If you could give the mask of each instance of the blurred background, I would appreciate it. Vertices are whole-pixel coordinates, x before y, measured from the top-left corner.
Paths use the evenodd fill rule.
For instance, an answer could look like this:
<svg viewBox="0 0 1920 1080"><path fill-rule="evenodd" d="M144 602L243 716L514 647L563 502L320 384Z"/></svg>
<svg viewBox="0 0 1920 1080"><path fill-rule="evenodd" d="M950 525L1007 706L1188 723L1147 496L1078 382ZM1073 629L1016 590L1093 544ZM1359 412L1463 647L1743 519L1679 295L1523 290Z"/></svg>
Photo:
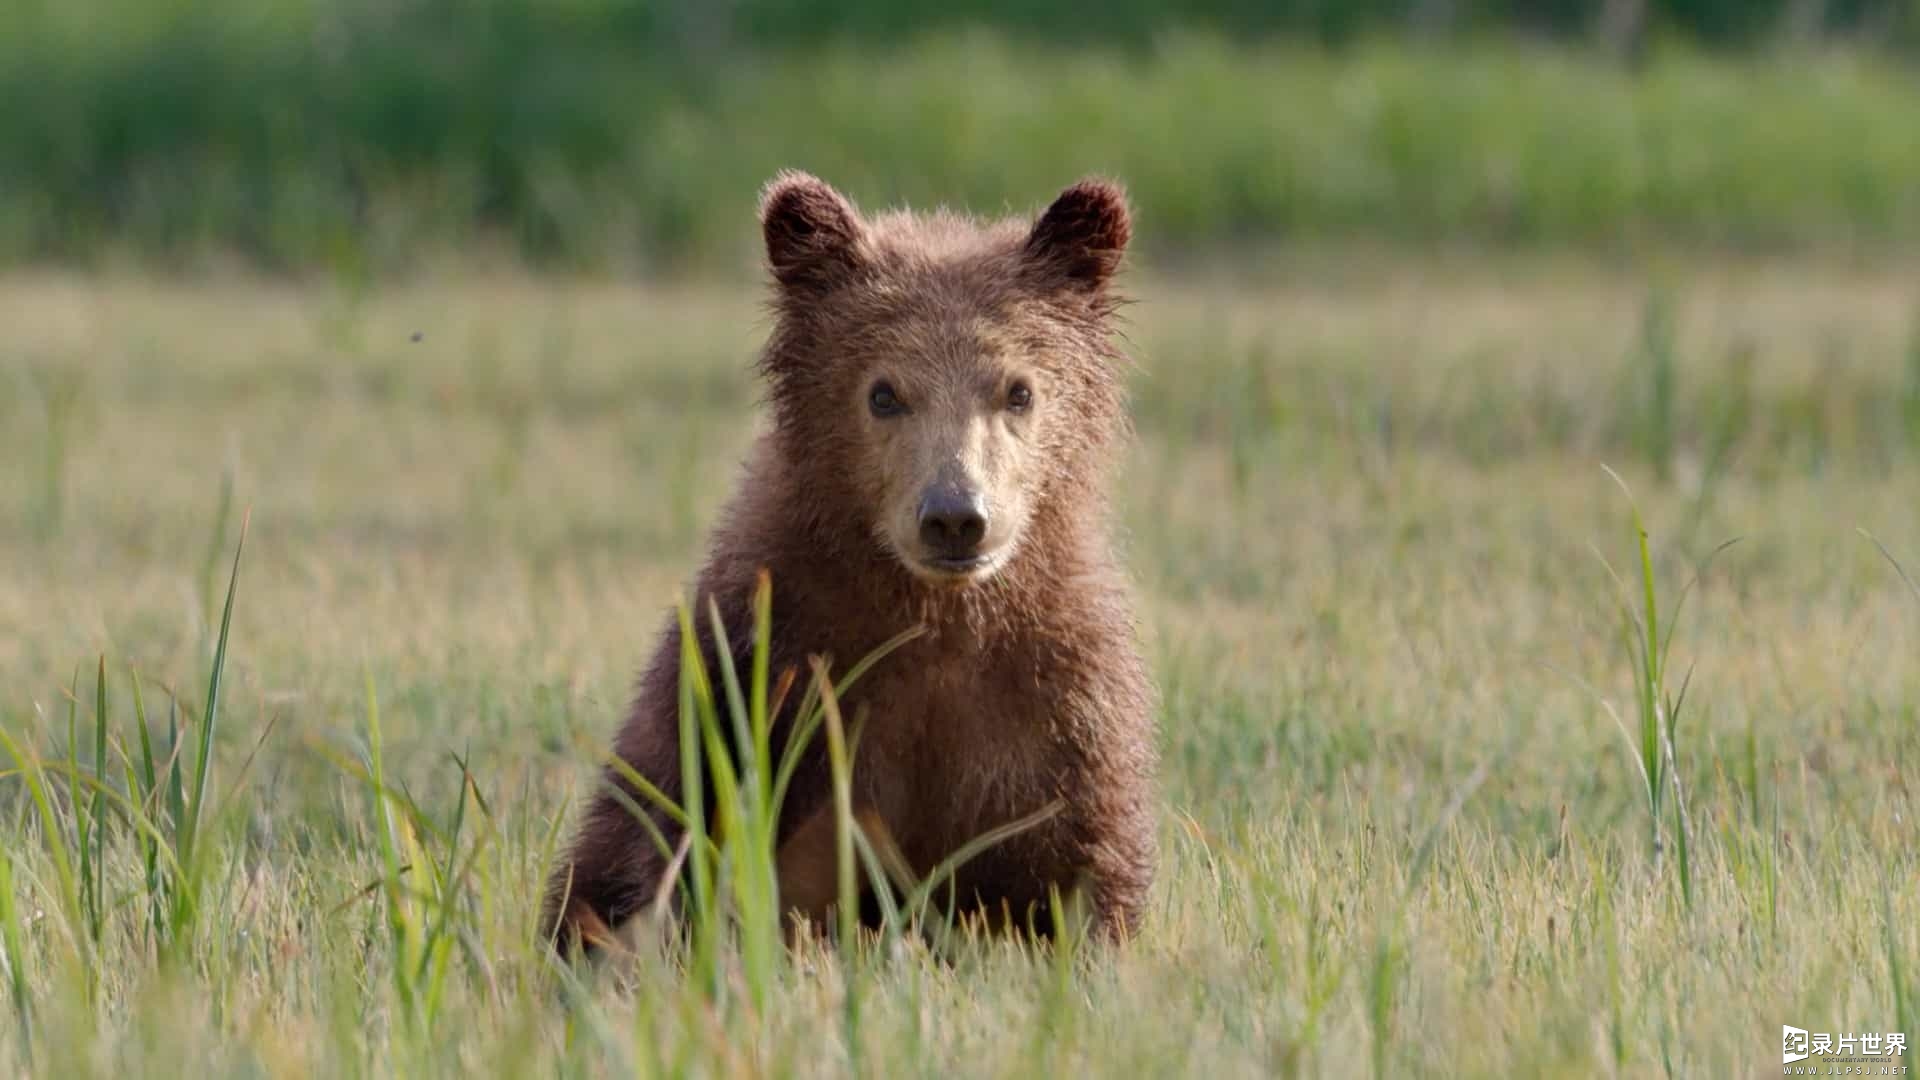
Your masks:
<svg viewBox="0 0 1920 1080"><path fill-rule="evenodd" d="M824 6L777 0L254 0L10 0L0 25L0 262L238 259L269 270L385 271L481 250L568 268L656 271L750 267L754 230L743 227L756 185L782 165L816 170L870 205L910 202L1027 209L1084 170L1107 170L1130 182L1142 213L1143 250L1165 256L1279 240L1596 246L1709 245L1751 249L1910 244L1920 233L1920 0L1126 0L1029 5L1008 0L861 0Z"/></svg>

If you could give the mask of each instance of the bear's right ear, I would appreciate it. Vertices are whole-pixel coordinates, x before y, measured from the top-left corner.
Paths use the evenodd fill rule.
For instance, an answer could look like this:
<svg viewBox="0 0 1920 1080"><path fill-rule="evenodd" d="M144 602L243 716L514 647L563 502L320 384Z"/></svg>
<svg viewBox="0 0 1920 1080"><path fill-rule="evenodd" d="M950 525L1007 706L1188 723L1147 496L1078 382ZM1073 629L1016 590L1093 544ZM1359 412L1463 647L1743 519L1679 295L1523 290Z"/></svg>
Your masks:
<svg viewBox="0 0 1920 1080"><path fill-rule="evenodd" d="M1025 245L1026 257L1049 285L1096 296L1102 294L1119 266L1131 235L1131 217L1124 191L1117 183L1091 176L1064 190L1034 224Z"/></svg>
<svg viewBox="0 0 1920 1080"><path fill-rule="evenodd" d="M783 288L820 290L830 287L859 265L863 229L852 205L828 183L803 172L784 170L773 178L763 190L759 209L770 271Z"/></svg>

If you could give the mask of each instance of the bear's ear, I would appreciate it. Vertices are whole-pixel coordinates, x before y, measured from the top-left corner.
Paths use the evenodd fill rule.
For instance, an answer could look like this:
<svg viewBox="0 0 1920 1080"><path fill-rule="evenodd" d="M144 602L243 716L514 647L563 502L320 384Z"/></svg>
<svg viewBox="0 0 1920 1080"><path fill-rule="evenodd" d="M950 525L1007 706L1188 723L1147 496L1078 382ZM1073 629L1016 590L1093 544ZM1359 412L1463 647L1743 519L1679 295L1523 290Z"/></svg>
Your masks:
<svg viewBox="0 0 1920 1080"><path fill-rule="evenodd" d="M763 190L759 211L769 266L775 279L786 289L819 289L828 287L859 265L862 228L854 208L842 195L824 181L803 172L784 170L773 178Z"/></svg>
<svg viewBox="0 0 1920 1080"><path fill-rule="evenodd" d="M1122 187L1100 177L1084 179L1063 191L1036 222L1025 244L1026 255L1045 283L1090 294L1100 294L1118 269L1131 233L1130 214Z"/></svg>

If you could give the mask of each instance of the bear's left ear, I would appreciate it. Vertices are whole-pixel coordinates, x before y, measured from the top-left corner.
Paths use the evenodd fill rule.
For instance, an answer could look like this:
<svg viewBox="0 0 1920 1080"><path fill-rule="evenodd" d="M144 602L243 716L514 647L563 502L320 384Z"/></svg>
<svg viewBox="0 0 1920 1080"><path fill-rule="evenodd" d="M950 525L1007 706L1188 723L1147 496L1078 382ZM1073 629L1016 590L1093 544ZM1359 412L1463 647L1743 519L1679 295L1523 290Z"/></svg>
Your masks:
<svg viewBox="0 0 1920 1080"><path fill-rule="evenodd" d="M1122 187L1100 177L1084 179L1063 191L1036 222L1025 244L1026 258L1048 284L1089 294L1100 294L1117 271L1131 234L1130 214Z"/></svg>
<svg viewBox="0 0 1920 1080"><path fill-rule="evenodd" d="M864 231L852 203L824 181L805 173L788 170L777 175L764 189L759 209L768 262L773 276L784 288L825 291L859 266L859 247Z"/></svg>

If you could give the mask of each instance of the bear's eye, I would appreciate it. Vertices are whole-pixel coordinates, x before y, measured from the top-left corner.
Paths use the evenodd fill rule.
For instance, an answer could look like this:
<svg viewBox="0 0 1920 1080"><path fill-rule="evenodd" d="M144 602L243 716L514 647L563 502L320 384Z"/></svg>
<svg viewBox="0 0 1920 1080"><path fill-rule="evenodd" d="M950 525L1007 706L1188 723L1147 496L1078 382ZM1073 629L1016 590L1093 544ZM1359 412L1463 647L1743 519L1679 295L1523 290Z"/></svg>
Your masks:
<svg viewBox="0 0 1920 1080"><path fill-rule="evenodd" d="M870 409L874 416L881 418L889 418L899 416L907 411L890 384L884 380L875 383L870 391L869 398Z"/></svg>
<svg viewBox="0 0 1920 1080"><path fill-rule="evenodd" d="M1017 382L1009 389L1007 397L1007 408L1015 412L1026 412L1032 405L1033 395L1029 386L1023 382Z"/></svg>

